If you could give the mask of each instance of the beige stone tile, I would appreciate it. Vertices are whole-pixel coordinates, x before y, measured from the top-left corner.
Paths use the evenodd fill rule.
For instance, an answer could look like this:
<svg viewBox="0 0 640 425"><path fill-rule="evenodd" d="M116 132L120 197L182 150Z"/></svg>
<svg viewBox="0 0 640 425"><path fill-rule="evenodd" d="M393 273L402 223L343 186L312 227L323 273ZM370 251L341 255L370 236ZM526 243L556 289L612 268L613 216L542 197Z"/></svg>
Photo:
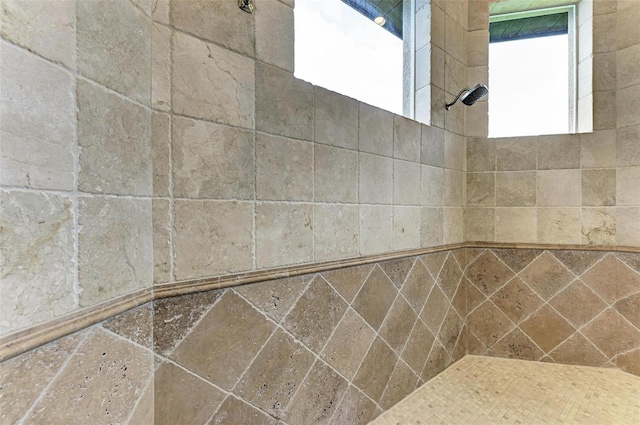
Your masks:
<svg viewBox="0 0 640 425"><path fill-rule="evenodd" d="M147 303L141 306L109 318L102 323L102 327L111 331L137 344L151 349L153 345L153 307L152 303Z"/></svg>
<svg viewBox="0 0 640 425"><path fill-rule="evenodd" d="M75 105L74 80L71 75L30 53L1 40L0 84L3 86L0 95L0 134L1 138L0 161L0 182L4 185L51 189L70 190L74 189ZM7 12L17 9L19 13L30 13L30 9L56 7L52 5L23 4L16 2L4 3L4 7L9 8L2 15L3 28L0 32L18 30L4 21L8 18Z"/></svg>
<svg viewBox="0 0 640 425"><path fill-rule="evenodd" d="M586 180L582 176L580 170L549 170L547 171L538 171L537 176L537 206L579 206L583 204L582 199L582 189ZM591 198L587 198L587 202L592 201L593 195ZM588 184L592 182L587 176Z"/></svg>
<svg viewBox="0 0 640 425"><path fill-rule="evenodd" d="M510 280L514 276L513 272L490 251L485 251L472 263L467 268L466 275L470 282L476 286L484 295L489 296Z"/></svg>
<svg viewBox="0 0 640 425"><path fill-rule="evenodd" d="M612 52L600 53L593 55L592 72L593 74L592 91L599 91L616 90L616 71L617 67L616 52Z"/></svg>
<svg viewBox="0 0 640 425"><path fill-rule="evenodd" d="M476 171L494 171L496 164L496 139L480 138L469 138L467 144L467 171L471 172Z"/></svg>
<svg viewBox="0 0 640 425"><path fill-rule="evenodd" d="M379 328L387 314L397 294L396 288L383 271L379 267L375 267L368 278L353 302L352 307L376 330Z"/></svg>
<svg viewBox="0 0 640 425"><path fill-rule="evenodd" d="M252 247L254 242L252 234L253 224L253 207L252 203L230 201L226 202L176 200L174 207L174 270L175 278L179 280L213 275L251 269L253 264ZM212 245L212 239L217 242Z"/></svg>
<svg viewBox="0 0 640 425"><path fill-rule="evenodd" d="M152 0L152 11L151 15L153 20L164 24L169 25L170 4L169 0Z"/></svg>
<svg viewBox="0 0 640 425"><path fill-rule="evenodd" d="M616 205L616 169L603 169L601 170L582 170L582 204L585 206L609 206ZM640 197L638 202L640 205ZM640 173L637 174L640 178Z"/></svg>
<svg viewBox="0 0 640 425"><path fill-rule="evenodd" d="M314 89L314 120L315 142L356 150L358 149L358 101L343 95L315 86Z"/></svg>
<svg viewBox="0 0 640 425"><path fill-rule="evenodd" d="M610 13L612 14L600 15L594 15L593 20L594 33L593 42L593 52L597 53L615 51L617 42L616 40L618 31L617 32L616 14Z"/></svg>
<svg viewBox="0 0 640 425"><path fill-rule="evenodd" d="M628 297L618 301L615 305L616 310L624 317L637 327L640 327L640 293L636 293Z"/></svg>
<svg viewBox="0 0 640 425"><path fill-rule="evenodd" d="M155 423L155 408L154 379L152 376L148 381L148 382L142 394L139 398L133 411L127 423L130 425L148 423Z"/></svg>
<svg viewBox="0 0 640 425"><path fill-rule="evenodd" d="M359 202L370 204L391 204L393 200L393 159L364 153L359 153Z"/></svg>
<svg viewBox="0 0 640 425"><path fill-rule="evenodd" d="M615 208L582 208L582 243L593 245L611 245L615 244L616 227L615 214Z"/></svg>
<svg viewBox="0 0 640 425"><path fill-rule="evenodd" d="M350 385L338 407L330 423L332 425L348 424L357 425L365 425L376 417L376 407L375 403L354 386Z"/></svg>
<svg viewBox="0 0 640 425"><path fill-rule="evenodd" d="M335 412L342 397L346 391L349 383L332 369L324 363L317 360L305 379L301 384L299 390L288 405L283 419L290 423L303 425L306 424L327 424Z"/></svg>
<svg viewBox="0 0 640 425"><path fill-rule="evenodd" d="M570 282L574 279L573 275L556 258L547 251L538 257L519 273L519 277L532 289L545 300L548 300L565 287Z"/></svg>
<svg viewBox="0 0 640 425"><path fill-rule="evenodd" d="M513 207L532 206L536 205L536 172L530 171L528 172L502 172L496 173L496 206L503 207Z"/></svg>
<svg viewBox="0 0 640 425"><path fill-rule="evenodd" d="M2 385L3 391L0 395L0 407L3 421L14 424L18 423L38 397L59 371L85 335L84 333L75 333L0 363L0 381Z"/></svg>
<svg viewBox="0 0 640 425"><path fill-rule="evenodd" d="M455 294L463 274L454 256L450 252L443 265L439 275L436 280L437 283L443 291L449 300L453 300Z"/></svg>
<svg viewBox="0 0 640 425"><path fill-rule="evenodd" d="M420 232L421 222L421 207L393 207L393 250L404 250L420 248L421 242Z"/></svg>
<svg viewBox="0 0 640 425"><path fill-rule="evenodd" d="M290 72L294 72L294 17L293 8L281 2L270 0L256 0L255 5L255 37L256 59Z"/></svg>
<svg viewBox="0 0 640 425"><path fill-rule="evenodd" d="M146 105L150 104L151 74L151 20L130 2L125 0L115 1L79 1L76 8L77 18L77 67L79 72L85 76Z"/></svg>
<svg viewBox="0 0 640 425"><path fill-rule="evenodd" d="M593 93L593 130L611 129L616 127L617 108L616 91L602 91Z"/></svg>
<svg viewBox="0 0 640 425"><path fill-rule="evenodd" d="M624 371L634 375L640 375L640 367L639 369L640 361L640 349L637 349L630 352L621 354L616 357L616 365Z"/></svg>
<svg viewBox="0 0 640 425"><path fill-rule="evenodd" d="M154 23L151 32L152 48L151 57L152 61L151 66L151 106L155 109L168 112L171 107L171 74L171 57L170 34L169 29L161 25Z"/></svg>
<svg viewBox="0 0 640 425"><path fill-rule="evenodd" d="M206 380L228 390L234 387L239 378L274 331L275 325L269 321L245 301L233 292L226 292L207 314L194 327L171 354L169 357Z"/></svg>
<svg viewBox="0 0 640 425"><path fill-rule="evenodd" d="M313 258L313 208L311 204L263 203L258 203L255 208L255 225L256 263L258 268L279 266L291 264L311 262Z"/></svg>
<svg viewBox="0 0 640 425"><path fill-rule="evenodd" d="M537 212L537 221L538 243L580 243L581 239L581 212L579 208L540 208Z"/></svg>
<svg viewBox="0 0 640 425"><path fill-rule="evenodd" d="M640 56L640 43L623 50L618 50L616 58L616 76L617 88L620 89L640 84L640 79L637 74L637 61Z"/></svg>
<svg viewBox="0 0 640 425"><path fill-rule="evenodd" d="M437 335L446 313L447 312L449 303L445 295L438 286L434 286L420 314L420 317L432 334Z"/></svg>
<svg viewBox="0 0 640 425"><path fill-rule="evenodd" d="M550 170L580 168L581 145L579 136L569 135L559 135L555 136L546 136L538 138L538 170Z"/></svg>
<svg viewBox="0 0 640 425"><path fill-rule="evenodd" d="M273 416L282 417L286 407L297 390L314 362L313 354L278 328L250 366L238 384L234 389L234 393Z"/></svg>
<svg viewBox="0 0 640 425"><path fill-rule="evenodd" d="M167 357L172 351L185 337L192 329L192 328L222 295L224 291L208 291L174 297L153 301L153 326L154 334L153 336L154 352Z"/></svg>
<svg viewBox="0 0 640 425"><path fill-rule="evenodd" d="M155 372L154 383L154 419L158 424L167 425L179 423L205 423L213 414L223 401L225 396L220 390L183 369L169 362L163 362Z"/></svg>
<svg viewBox="0 0 640 425"><path fill-rule="evenodd" d="M514 323L519 324L525 318L540 307L544 302L541 298L526 285L520 278L516 276L494 294L491 299L496 306L511 319Z"/></svg>
<svg viewBox="0 0 640 425"><path fill-rule="evenodd" d="M390 408L412 392L417 384L419 378L403 361L398 361L390 378L384 393L380 401L380 405L384 408Z"/></svg>
<svg viewBox="0 0 640 425"><path fill-rule="evenodd" d="M356 257L359 252L359 213L358 206L354 205L333 205L315 204L314 209L314 260L321 261L343 258Z"/></svg>
<svg viewBox="0 0 640 425"><path fill-rule="evenodd" d="M618 207L615 214L616 224L616 245L637 246L640 242L640 208L636 207Z"/></svg>
<svg viewBox="0 0 640 425"><path fill-rule="evenodd" d="M235 291L253 304L262 312L277 322L281 322L289 311L305 290L312 279L312 275L304 275L293 277L267 281L249 285L244 285L235 288Z"/></svg>
<svg viewBox="0 0 640 425"><path fill-rule="evenodd" d="M376 254L391 251L393 244L393 208L390 206L359 206L359 213L360 255Z"/></svg>
<svg viewBox="0 0 640 425"><path fill-rule="evenodd" d="M555 250L551 253L575 274L579 275L596 263L600 259L604 256L605 252L603 251L589 251Z"/></svg>
<svg viewBox="0 0 640 425"><path fill-rule="evenodd" d="M393 162L393 203L396 205L420 205L421 199L421 192L415 189L420 185L421 173L421 165L418 163L404 161L395 159Z"/></svg>
<svg viewBox="0 0 640 425"><path fill-rule="evenodd" d="M151 138L151 157L153 178L152 182L153 196L169 196L170 176L171 129L171 123L169 114L158 113L154 112L152 115Z"/></svg>
<svg viewBox="0 0 640 425"><path fill-rule="evenodd" d="M461 58L445 47L445 82L444 86L445 92L449 94L448 98L453 99L465 85L466 81L466 70ZM451 127L451 123L457 121L458 117L464 117L464 110L460 104L457 104L449 110L445 116L445 124L450 123L444 127L451 131L456 131ZM452 23L447 21L445 31L450 32L444 37L453 36L457 36L462 34L462 29L457 25L449 25Z"/></svg>
<svg viewBox="0 0 640 425"><path fill-rule="evenodd" d="M424 265L421 261L416 261L411 269L401 290L401 291L405 298L415 311L419 313L422 309L428 295L433 287L434 281Z"/></svg>
<svg viewBox="0 0 640 425"><path fill-rule="evenodd" d="M640 6L639 6L633 2L626 2L626 5L621 1L619 1L619 13L615 15L612 14L607 22L608 26L602 30L609 30L614 26L617 31L613 31L615 35L609 35L613 40L608 40L609 42L613 41L614 47L617 39L617 49L622 50L638 43L638 37L640 36L640 32L637 25L636 25L640 16ZM627 7L623 9L623 5Z"/></svg>
<svg viewBox="0 0 640 425"><path fill-rule="evenodd" d="M514 359L538 361L545 353L539 349L531 339L518 328L516 328L494 345L489 352L490 355L500 357Z"/></svg>
<svg viewBox="0 0 640 425"><path fill-rule="evenodd" d="M609 305L583 283L580 280L576 280L549 301L550 305L577 328L580 327L602 312Z"/></svg>
<svg viewBox="0 0 640 425"><path fill-rule="evenodd" d="M65 196L46 193L0 191L0 225L3 243L8 244L1 250L0 261L3 270L0 291L0 333L4 334L14 330L58 317L74 309L76 305L74 298L74 254L73 207L71 199Z"/></svg>
<svg viewBox="0 0 640 425"><path fill-rule="evenodd" d="M421 183L420 188L421 206L440 206L444 205L444 169L425 165L421 165Z"/></svg>
<svg viewBox="0 0 640 425"><path fill-rule="evenodd" d="M537 165L537 138L529 137L530 138L522 137L521 138L503 139L495 139L496 170L503 171L536 170Z"/></svg>
<svg viewBox="0 0 640 425"><path fill-rule="evenodd" d="M374 266L370 265L361 265L326 271L322 273L323 277L341 294L346 301L350 303L359 291L365 280L371 272Z"/></svg>
<svg viewBox="0 0 640 425"><path fill-rule="evenodd" d="M435 376L444 370L452 362L444 347L437 341L436 341L430 353L424 368L421 374L421 378L425 381L428 381Z"/></svg>
<svg viewBox="0 0 640 425"><path fill-rule="evenodd" d="M418 317L416 313L407 302L404 297L398 296L392 305L379 331L379 335L383 338L396 353L401 353L404 347L412 329Z"/></svg>
<svg viewBox="0 0 640 425"><path fill-rule="evenodd" d="M397 356L385 342L378 336L374 341L363 361L353 381L356 386L375 401L379 401L391 376L397 361Z"/></svg>
<svg viewBox="0 0 640 425"><path fill-rule="evenodd" d="M467 324L469 328L478 339L487 347L491 347L505 335L509 333L514 327L513 323L502 311L497 308L489 301L486 301L477 308L477 309L470 313L467 319Z"/></svg>
<svg viewBox="0 0 640 425"><path fill-rule="evenodd" d="M25 420L26 423L79 423L88 422L97 424L124 423L135 407L135 403L152 373L153 359L149 352L129 342L111 335L99 328L92 332L65 366Z"/></svg>
<svg viewBox="0 0 640 425"><path fill-rule="evenodd" d="M442 129L445 127L445 114L446 110L444 106L449 99L445 100L445 91L432 85L424 88L416 92L416 119L422 122L426 122L435 127ZM430 109L428 109L422 114L426 115L420 119L419 101L421 101L428 105Z"/></svg>
<svg viewBox="0 0 640 425"><path fill-rule="evenodd" d="M358 153L353 151L316 144L314 146L314 196L316 201L341 202L356 203L358 198Z"/></svg>
<svg viewBox="0 0 640 425"><path fill-rule="evenodd" d="M545 305L521 324L520 327L536 344L546 352L549 352L575 332L575 329L553 309L547 305Z"/></svg>
<svg viewBox="0 0 640 425"><path fill-rule="evenodd" d="M620 299L630 294L637 285L637 275L633 272L613 254L608 254L601 260L588 270L581 276L581 280L585 283L601 297L610 304L613 304Z"/></svg>
<svg viewBox="0 0 640 425"><path fill-rule="evenodd" d="M423 88L431 84L439 88L444 88L444 81L445 77L444 66L444 51L432 44L428 44L416 51L415 61L416 60L415 68L417 72L415 73L416 83L416 88L419 89ZM431 72L431 76L429 73L424 71L430 68Z"/></svg>
<svg viewBox="0 0 640 425"><path fill-rule="evenodd" d="M393 154L394 158L402 159L407 161L420 162L421 140L421 125L415 121L398 115L393 115Z"/></svg>
<svg viewBox="0 0 640 425"><path fill-rule="evenodd" d="M275 200L289 200L308 201L313 199L313 178L314 148L313 143L260 134L256 134L256 199Z"/></svg>
<svg viewBox="0 0 640 425"><path fill-rule="evenodd" d="M290 73L256 61L256 102L255 106L256 120L256 129L279 135L312 141L313 136L314 91L312 85L296 78Z"/></svg>
<svg viewBox="0 0 640 425"><path fill-rule="evenodd" d="M472 66L487 65L489 56L488 50L489 48L489 34L487 28L480 29L482 30L468 32L466 38L466 42L468 46L467 51L467 60L466 62L468 66Z"/></svg>
<svg viewBox="0 0 640 425"><path fill-rule="evenodd" d="M474 241L495 241L495 208L464 208L464 234L465 240Z"/></svg>
<svg viewBox="0 0 640 425"><path fill-rule="evenodd" d="M444 217L443 208L433 208L423 207L421 210L421 225L420 229L421 239L421 246L424 247L436 246L443 243L444 233Z"/></svg>
<svg viewBox="0 0 640 425"><path fill-rule="evenodd" d="M537 240L537 211L533 208L495 208L495 240L499 242L524 242L535 243Z"/></svg>
<svg viewBox="0 0 640 425"><path fill-rule="evenodd" d="M79 201L78 221L80 228L78 239L78 277L80 289L79 300L81 306L87 306L152 285L153 277L153 250L152 203L150 199L131 199L82 196Z"/></svg>
<svg viewBox="0 0 640 425"><path fill-rule="evenodd" d="M463 208L443 208L443 214L444 218L443 223L443 242L448 244L455 243L461 243L464 238L463 231L464 227L463 216Z"/></svg>
<svg viewBox="0 0 640 425"><path fill-rule="evenodd" d="M460 207L464 205L464 195L465 173L446 169L444 171L444 205L447 206Z"/></svg>
<svg viewBox="0 0 640 425"><path fill-rule="evenodd" d="M579 333L576 333L568 338L554 350L549 353L557 363L587 366L603 367L608 359L603 355L601 351Z"/></svg>
<svg viewBox="0 0 640 425"><path fill-rule="evenodd" d="M153 182L151 153L151 112L140 106L90 83L80 80L77 88L78 114L78 142L80 149L78 179L78 188L85 192L128 195L151 195Z"/></svg>
<svg viewBox="0 0 640 425"><path fill-rule="evenodd" d="M616 133L612 130L603 130L592 133L584 133L580 134L581 144L581 150L580 152L582 168L609 168L616 165ZM620 140L618 136L618 149Z"/></svg>
<svg viewBox="0 0 640 425"><path fill-rule="evenodd" d="M254 15L239 12L237 3L224 0L216 0L210 1L200 0L186 2L182 1L170 1L171 22L175 27L230 49L250 56L254 55ZM162 22L168 24L169 14L167 10L167 22Z"/></svg>
<svg viewBox="0 0 640 425"><path fill-rule="evenodd" d="M430 165L436 167L444 167L444 157L445 137L445 133L443 129L436 127L422 124L421 147L421 164Z"/></svg>
<svg viewBox="0 0 640 425"><path fill-rule="evenodd" d="M466 194L467 206L480 206L487 207L495 205L495 173L467 173L466 176L467 181L466 186Z"/></svg>
<svg viewBox="0 0 640 425"><path fill-rule="evenodd" d="M363 103L359 103L359 151L392 157L393 153L393 143L394 131L393 114L387 111Z"/></svg>
<svg viewBox="0 0 640 425"><path fill-rule="evenodd" d="M638 84L616 92L617 120L617 128L635 126L640 125L640 119L637 115L636 111L640 108L640 84Z"/></svg>
<svg viewBox="0 0 640 425"><path fill-rule="evenodd" d="M445 132L445 167L448 168L459 171L464 171L465 164L466 160L465 156L465 138L457 134L449 132Z"/></svg>
<svg viewBox="0 0 640 425"><path fill-rule="evenodd" d="M240 423L247 425L276 425L276 419L266 414L240 399L237 398L230 394L222 404L208 423L218 425L232 425Z"/></svg>
<svg viewBox="0 0 640 425"><path fill-rule="evenodd" d="M377 263L391 280L399 290L403 285L415 261L415 257L405 257L396 259L383 261Z"/></svg>
<svg viewBox="0 0 640 425"><path fill-rule="evenodd" d="M634 126L630 127L617 129L616 150L616 165L619 167L640 165L640 145L637 140L640 140L640 126Z"/></svg>
<svg viewBox="0 0 640 425"><path fill-rule="evenodd" d="M160 199L152 199L152 206L153 245L153 282L154 284L172 281L171 270L171 263L172 259L171 250L170 204L170 200Z"/></svg>
<svg viewBox="0 0 640 425"><path fill-rule="evenodd" d="M595 345L605 354L610 357L629 351L637 347L637 343L640 338L640 332L628 322L617 312L613 308L609 308L588 324L580 332Z"/></svg>
<svg viewBox="0 0 640 425"><path fill-rule="evenodd" d="M640 166L635 167L621 168L618 168L614 174L616 185L616 197L615 197L618 206L640 206L640 190L637 185L640 181Z"/></svg>
<svg viewBox="0 0 640 425"><path fill-rule="evenodd" d="M76 61L76 33L75 29L76 7L75 1L40 2L23 2L15 0L5 0L3 4L3 12L0 20L2 27L0 34L3 38L23 47L47 59L64 64L71 69L75 69Z"/></svg>
<svg viewBox="0 0 640 425"><path fill-rule="evenodd" d="M172 43L173 50L172 91L172 107L174 113L200 118L220 123L249 128L254 128L254 105L255 97L254 84L258 86L254 73L253 61L246 57L181 33L174 33Z"/></svg>
<svg viewBox="0 0 640 425"><path fill-rule="evenodd" d="M403 359L415 372L422 372L428 356L428 354L435 340L433 335L421 320L418 320L410 334L402 354Z"/></svg>

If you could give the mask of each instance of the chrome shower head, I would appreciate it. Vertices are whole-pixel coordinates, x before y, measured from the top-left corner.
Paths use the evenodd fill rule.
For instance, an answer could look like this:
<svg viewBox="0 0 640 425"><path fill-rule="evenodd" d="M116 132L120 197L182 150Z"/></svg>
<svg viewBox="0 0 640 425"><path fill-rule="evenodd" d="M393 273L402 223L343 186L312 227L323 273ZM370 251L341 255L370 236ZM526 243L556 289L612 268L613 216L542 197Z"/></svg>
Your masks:
<svg viewBox="0 0 640 425"><path fill-rule="evenodd" d="M470 106L474 104L483 97L488 94L488 88L482 84L478 84L472 88L464 88L456 97L451 103L448 103L444 106L447 110L460 99L465 105Z"/></svg>

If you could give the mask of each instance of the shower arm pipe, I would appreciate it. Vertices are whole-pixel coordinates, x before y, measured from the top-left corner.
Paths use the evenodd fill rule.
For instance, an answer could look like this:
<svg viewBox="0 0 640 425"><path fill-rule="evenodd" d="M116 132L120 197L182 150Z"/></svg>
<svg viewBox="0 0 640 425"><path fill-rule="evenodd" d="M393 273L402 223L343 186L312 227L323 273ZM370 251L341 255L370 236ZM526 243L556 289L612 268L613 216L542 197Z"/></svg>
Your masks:
<svg viewBox="0 0 640 425"><path fill-rule="evenodd" d="M464 93L469 91L471 89L469 88L465 88L461 90L456 97L451 103L447 103L445 106L446 110L449 110L451 106L453 106L459 99L462 95Z"/></svg>

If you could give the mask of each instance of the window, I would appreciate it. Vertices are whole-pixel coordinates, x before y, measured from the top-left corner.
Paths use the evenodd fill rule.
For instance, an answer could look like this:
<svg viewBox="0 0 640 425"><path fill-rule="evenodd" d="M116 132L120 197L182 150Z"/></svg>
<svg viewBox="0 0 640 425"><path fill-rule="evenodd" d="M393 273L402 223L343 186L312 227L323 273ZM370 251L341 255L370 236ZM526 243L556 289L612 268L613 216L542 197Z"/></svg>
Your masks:
<svg viewBox="0 0 640 425"><path fill-rule="evenodd" d="M496 137L572 133L576 131L576 105L577 101L575 5L531 11L490 16L489 73L490 98L489 103L489 137Z"/></svg>

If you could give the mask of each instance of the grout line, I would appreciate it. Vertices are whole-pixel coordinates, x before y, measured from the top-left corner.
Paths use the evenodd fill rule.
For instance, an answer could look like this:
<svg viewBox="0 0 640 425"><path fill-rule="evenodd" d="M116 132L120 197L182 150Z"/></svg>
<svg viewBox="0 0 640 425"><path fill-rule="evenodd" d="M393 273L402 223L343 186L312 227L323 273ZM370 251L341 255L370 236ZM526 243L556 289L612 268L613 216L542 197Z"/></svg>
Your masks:
<svg viewBox="0 0 640 425"><path fill-rule="evenodd" d="M154 355L152 352L152 364L150 376L146 384L141 391L139 396L135 402L133 406L129 415L124 422L124 424L129 425L137 425L130 422L140 403L142 398L147 390L154 386L155 378L155 368L153 367ZM155 404L155 395L152 391L151 396Z"/></svg>

